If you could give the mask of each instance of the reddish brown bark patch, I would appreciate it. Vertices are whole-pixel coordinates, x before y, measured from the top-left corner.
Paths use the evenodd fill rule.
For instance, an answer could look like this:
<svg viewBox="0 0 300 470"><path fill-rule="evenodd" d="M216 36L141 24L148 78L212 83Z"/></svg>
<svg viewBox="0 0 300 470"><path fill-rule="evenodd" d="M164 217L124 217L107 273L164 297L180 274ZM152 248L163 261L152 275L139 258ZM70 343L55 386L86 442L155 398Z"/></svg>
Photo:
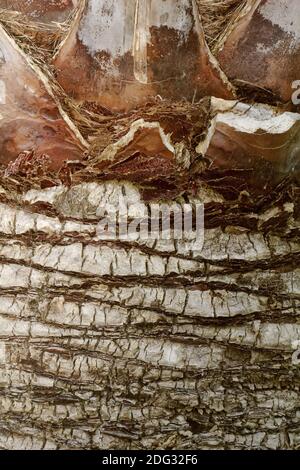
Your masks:
<svg viewBox="0 0 300 470"><path fill-rule="evenodd" d="M0 8L5 9L13 10L27 15L31 17L32 19L44 22L50 22L52 21L61 22L66 20L76 5L78 4L78 0L0 0Z"/></svg>
<svg viewBox="0 0 300 470"><path fill-rule="evenodd" d="M212 57L206 43L195 0L174 1L171 5L170 1L142 2L119 0L115 2L88 0L85 7L78 16L54 63L57 73L57 79L67 93L80 102L93 102L114 112L123 112L143 105L157 98L175 101L198 101L202 96L212 95L228 98L233 96L232 88L222 75ZM139 5L144 8L148 20L135 8Z"/></svg>
<svg viewBox="0 0 300 470"><path fill-rule="evenodd" d="M1 60L0 64L1 82L0 112L1 116L0 125L0 143L1 163L6 164L13 160L22 152L34 150L36 155L49 155L51 162L50 167L56 169L60 167L64 160L77 159L82 157L82 146L79 140L74 134L75 130L64 119L47 83L47 79L37 69L32 66L13 40L7 35L3 28L0 28L0 42Z"/></svg>
<svg viewBox="0 0 300 470"><path fill-rule="evenodd" d="M293 92L292 83L299 79L300 61L300 29L299 25L300 5L299 0L258 0L254 1L250 0L244 13L236 22L235 26L228 36L217 56L220 65L230 79L234 80L269 90L278 98L285 102L290 101Z"/></svg>

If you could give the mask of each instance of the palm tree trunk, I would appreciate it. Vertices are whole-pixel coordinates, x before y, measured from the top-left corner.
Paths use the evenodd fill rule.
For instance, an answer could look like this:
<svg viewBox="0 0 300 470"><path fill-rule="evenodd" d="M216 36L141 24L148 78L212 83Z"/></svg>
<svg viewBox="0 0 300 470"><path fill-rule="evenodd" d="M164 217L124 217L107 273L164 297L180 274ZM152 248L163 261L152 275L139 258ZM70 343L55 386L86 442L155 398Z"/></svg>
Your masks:
<svg viewBox="0 0 300 470"><path fill-rule="evenodd" d="M105 73L102 39L96 53L83 46L82 37L89 38L91 28L81 29L82 15L95 11L97 1L55 3L54 9L38 11L43 24L29 23L17 15L0 13L1 78L9 100L0 104L0 449L296 449L300 447L299 408L300 364L299 139L299 116L293 103L283 104L288 83L280 81L282 88L267 74L256 84L250 69L247 79L228 62L228 55L237 62L245 50L228 53L241 29L239 24L251 30L262 3L265 20L271 14L261 1L247 1L246 9L229 24L230 35L224 33L222 12L243 6L241 0L216 1L200 0L203 30L195 1L186 1L184 36L172 27L173 42L167 41L170 32L166 26L157 32L157 13L148 20L152 46L161 35L174 49L171 63L154 46L148 63L149 44L135 32L136 49L123 52L111 77ZM189 240L101 240L98 229L103 209L121 199L128 205L156 202L204 205L205 225L203 249L199 250ZM66 15L76 3L81 5L70 31L58 50L63 28L46 30L50 15ZM166 85L175 67L178 43L183 48L178 59L186 68L179 87ZM280 37L292 54L286 58L286 68L295 63L297 38L288 34ZM190 61L200 67L190 75L183 37L194 44ZM223 61L232 83L225 76L210 50ZM214 8L220 8L219 31L212 19ZM262 51L255 46L249 55L254 64ZM71 68L81 63L82 83ZM122 98L113 79L120 71ZM147 81L151 74L161 74L166 80ZM128 95L134 80L138 95ZM103 91L103 77L108 80L107 97ZM220 36L225 49L218 52ZM294 64L289 77L296 80ZM172 14L161 19L168 25ZM181 99L181 89L190 102ZM221 99L237 97L241 102ZM256 105L255 100L273 105ZM133 68L126 60L136 60ZM20 11L26 3L19 1Z"/></svg>

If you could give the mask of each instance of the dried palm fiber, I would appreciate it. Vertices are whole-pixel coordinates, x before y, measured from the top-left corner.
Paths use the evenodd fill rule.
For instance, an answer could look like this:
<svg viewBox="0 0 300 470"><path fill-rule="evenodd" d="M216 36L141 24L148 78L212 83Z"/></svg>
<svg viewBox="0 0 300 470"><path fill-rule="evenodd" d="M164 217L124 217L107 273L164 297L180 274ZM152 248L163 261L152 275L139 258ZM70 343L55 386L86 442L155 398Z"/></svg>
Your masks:
<svg viewBox="0 0 300 470"><path fill-rule="evenodd" d="M228 27L233 22L247 0L197 0L199 8L201 14L201 18L206 40L212 52L214 53L220 38ZM65 23L60 23L56 22L40 23L40 18L33 19L29 16L16 15L16 12L10 12L9 7L16 8L15 3L5 2L5 6L9 9L0 11L0 20L5 23L5 27L14 29L23 26L23 37L20 36L21 42L20 46L25 48L28 41L28 37L32 38L34 32L35 36L34 40L35 44L45 47L50 52L49 41L57 35L58 42L68 29L70 20L73 20L71 15ZM237 82L238 94L241 98L256 101L262 100L271 104L277 104L275 97L262 88L256 87L250 87L245 83ZM84 113L86 106L82 103L75 103L76 110L83 108ZM84 116L82 132L84 132L85 126L88 116ZM38 52L31 48L31 54L34 58L34 54ZM69 97L65 97L65 101L69 101ZM10 15L12 15L11 21L8 21ZM91 106L89 106L89 111L91 110ZM20 30L16 35L20 34ZM78 115L79 119L82 116Z"/></svg>
<svg viewBox="0 0 300 470"><path fill-rule="evenodd" d="M224 33L224 32L235 20L245 5L246 0L197 0L202 23L207 43L213 53L215 52L215 48L220 38Z"/></svg>
<svg viewBox="0 0 300 470"><path fill-rule="evenodd" d="M58 100L68 114L74 118L79 129L84 131L85 137L97 137L91 142L90 153L96 156L109 144L119 139L122 133L126 133L129 126L138 118L138 114L149 120L158 119L165 123L169 130L173 126L174 137L176 133L183 135L183 131L180 128L180 122L186 127L191 128L194 132L187 137L187 144L189 139L200 139L201 135L205 128L205 119L208 113L205 105L196 107L188 104L174 105L163 103L159 100L154 106L126 116L119 116L118 120L114 120L109 116L101 115L86 108L79 109L72 99L63 93L56 81L49 64L50 56L54 53L57 41L62 36L67 24L53 26L31 21L21 14L1 11L0 18L2 23L26 53L26 57L34 60L36 66L42 69L47 78L47 82ZM39 162L31 152L23 152L15 163L11 164L5 174L12 176L25 176L28 182L29 177L37 184L41 184L36 174L35 166L44 162ZM52 172L51 177L53 182L55 178ZM174 126L177 121L177 132ZM20 151L29 148L25 146ZM33 146L34 151L39 150ZM182 113L180 119L178 113ZM29 141L30 147L33 142ZM43 172L43 168L38 171Z"/></svg>
<svg viewBox="0 0 300 470"><path fill-rule="evenodd" d="M214 106L210 111L210 103L206 100L192 104L182 101L168 102L160 97L151 105L146 105L127 113L115 116L100 109L92 103L78 103L61 89L49 64L52 56L56 50L57 42L68 29L68 24L57 25L52 29L40 23L34 23L31 37L27 37L22 31L26 31L28 20L18 14L11 20L3 14L2 20L18 42L45 72L54 93L69 116L71 116L80 131L90 144L88 151L89 157L80 164L70 164L73 182L85 179L120 177L138 181L144 179L157 185L157 174L161 171L162 179L169 180L171 193L180 180L184 179L182 175L190 167L205 170L207 161L221 162L211 155L205 160L205 152L196 152L196 148L200 148L210 126L208 121L214 118ZM220 18L220 11L228 12L226 17L230 23L241 7L243 2L233 2L200 2L204 16L206 11L205 23L209 31L209 24L213 24L216 32L222 30ZM250 158L257 159L262 165L261 175L268 171L272 175L280 168L268 170L260 151L256 149ZM232 169L232 156L228 148L224 158L228 163L228 167ZM133 128L135 129L133 142L126 143L126 138ZM170 146L166 149L161 135L170 136ZM28 165L28 154L25 159L18 163L12 170L21 168L24 162ZM47 48L43 48L41 38L47 38L43 41L49 40ZM119 151L111 152L111 146L117 146ZM159 126L152 126L147 123L159 123ZM267 144L272 148L272 141ZM274 174L274 182L278 179ZM210 151L215 147L211 145ZM248 177L247 171L244 176Z"/></svg>
<svg viewBox="0 0 300 470"><path fill-rule="evenodd" d="M63 38L67 33L71 19L71 16L65 23L53 23L47 24L36 21L29 17L17 11L13 11L8 9L0 9L0 22L7 32L17 43L20 48L30 56L31 60L39 64L40 67L49 68L47 64L50 60L58 46L61 42Z"/></svg>
<svg viewBox="0 0 300 470"><path fill-rule="evenodd" d="M54 94L67 114L76 122L78 128L87 136L93 133L93 129L97 131L97 126L105 117L98 114L94 114L89 110L79 106L69 97L65 94L57 82L50 64L53 56L68 30L73 17L69 17L67 21L63 23L45 24L31 19L25 15L18 12L6 10L0 10L0 22L8 33L16 42L19 47L24 51L26 55L46 76Z"/></svg>
<svg viewBox="0 0 300 470"><path fill-rule="evenodd" d="M0 0L0 8L19 12L28 16L34 20L45 23L58 22L64 22L72 12L74 8L78 5L79 0L6 0Z"/></svg>
<svg viewBox="0 0 300 470"><path fill-rule="evenodd" d="M231 23L246 0L196 0L198 4L206 40L212 51L214 45L229 23ZM72 12L72 3L76 9L81 0L51 0L51 2L32 0L0 0L0 9L20 12L28 15L30 19L40 22L43 17L43 13L46 8L58 11L64 10L66 13ZM67 20L67 15L57 18L52 18L57 26L57 21L61 22Z"/></svg>
<svg viewBox="0 0 300 470"><path fill-rule="evenodd" d="M39 22L30 20L30 18L15 12L0 10L0 21L8 32L12 35L19 45L43 71L47 76L63 108L72 118L77 125L79 130L86 138L90 137L97 136L98 149L94 144L92 150L98 151L101 140L104 146L107 141L111 142L111 131L107 129L111 121L115 121L116 117L110 118L103 110L95 109L92 104L78 103L65 93L58 84L49 65L51 61L51 57L56 53L57 47L67 33L70 23L68 22L52 25L48 24L46 25ZM216 32L215 37L219 35L225 25L229 23L232 19L233 14L242 2L241 0L216 0L213 2L205 0L200 0L199 3L205 33L209 33L212 29ZM145 112L150 114L157 114L157 109L163 110L164 102L161 104L157 98L153 111L148 105ZM207 41L212 41L208 34L206 34ZM124 124L125 119L121 118Z"/></svg>

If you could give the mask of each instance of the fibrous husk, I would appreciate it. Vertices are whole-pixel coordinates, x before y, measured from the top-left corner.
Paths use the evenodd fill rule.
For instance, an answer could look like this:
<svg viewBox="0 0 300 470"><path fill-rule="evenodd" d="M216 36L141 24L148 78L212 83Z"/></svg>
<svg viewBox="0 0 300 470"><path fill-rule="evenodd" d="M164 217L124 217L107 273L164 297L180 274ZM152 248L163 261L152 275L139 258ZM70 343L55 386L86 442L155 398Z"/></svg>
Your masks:
<svg viewBox="0 0 300 470"><path fill-rule="evenodd" d="M141 108L137 111L124 116L118 116L103 123L100 131L91 142L90 155L86 161L81 162L81 168L77 167L77 171L73 175L73 182L101 180L125 180L139 184L144 188L143 195L149 197L171 197L189 186L189 170L197 155L194 147L203 139L208 125L210 104L208 98L197 105L188 103L162 104L155 106ZM71 161L68 167L72 166Z"/></svg>
<svg viewBox="0 0 300 470"><path fill-rule="evenodd" d="M186 100L195 102L204 96L213 94L225 98L233 97L233 90L210 53L206 43L197 5L196 0L159 0L150 3L146 0L121 0L112 3L107 0L86 0L83 5L66 39L63 43L54 62L58 81L67 93L80 102L86 101L95 103L113 112L127 111L150 101L157 97L174 101Z"/></svg>
<svg viewBox="0 0 300 470"><path fill-rule="evenodd" d="M245 152L240 140L238 148L226 148L221 157L214 159L209 153L203 152L197 157L196 148L200 141L210 142L211 132L215 122L215 114L221 115L221 110L215 104L210 108L207 100L189 102L182 100L182 95L171 100L157 94L153 102L141 103L139 107L123 114L113 115L106 109L99 107L97 102L78 102L71 93L67 94L60 87L49 65L51 57L56 48L54 36L44 50L40 38L47 38L50 30L40 23L35 21L31 38L24 18L16 14L11 20L1 15L5 25L18 41L19 45L32 57L48 77L47 82L67 114L71 116L79 130L89 142L88 154L82 160L82 154L67 163L67 179L74 182L104 179L125 179L148 187L150 195L172 195L181 191L182 187L192 188L196 180L202 184L206 180L213 178L217 181L216 185L225 184L227 192L229 185L237 196L241 187L235 182L243 180L242 186L250 190L254 187L262 193L265 187L264 178L272 185L288 174L294 175L297 170L297 146L289 146L283 135L280 144L285 149L281 153L277 150L273 153L273 147L278 147L278 137L269 129L264 128L265 139L263 143L258 139L260 147L264 147L267 140L269 150L253 147ZM216 0L216 6L206 0L200 0L205 15L206 35L209 30L209 22L214 25L215 31L221 34L224 19L219 18L219 13L223 11L227 21L231 22L241 7L242 1L223 2ZM44 160L30 150L19 157L15 165L11 164L6 174L25 174L28 181L32 177L37 184L36 173L32 168L44 164ZM222 106L229 115L232 107L239 112L249 111L249 106L227 101ZM273 114L269 109L264 118L258 116L260 107L254 106L251 116L258 126ZM68 34L59 52L64 52L72 35ZM74 84L80 89L80 77L74 73ZM93 78L86 77L86 86L93 84ZM278 156L280 164L271 161L274 154ZM278 121L285 119L283 113L277 115ZM209 151L215 146L216 138L209 147ZM248 138L256 139L258 135L251 134ZM57 178L52 176L52 181L58 183ZM237 133L237 129L233 128L232 134ZM70 70L73 65L66 63L66 68L71 65ZM213 122L209 126L210 116ZM77 44L76 34L73 38ZM63 25L60 34L65 30ZM204 139L208 131L208 139ZM284 159L287 154L290 159ZM164 145L168 141L170 146Z"/></svg>
<svg viewBox="0 0 300 470"><path fill-rule="evenodd" d="M236 84L244 84L254 86L271 91L276 98L284 102L290 101L293 93L292 82L299 80L300 60L300 4L299 0L248 0L246 5L235 22L224 35L218 47L217 58L221 67L230 79L234 80Z"/></svg>
<svg viewBox="0 0 300 470"><path fill-rule="evenodd" d="M218 42L224 33L234 22L244 6L247 0L197 0L199 10L207 44L213 53L215 52L215 48L218 44Z"/></svg>
<svg viewBox="0 0 300 470"><path fill-rule="evenodd" d="M86 167L75 175L75 180L88 178L126 180L148 186L147 194L163 197L166 193L173 194L180 193L181 189L190 190L195 183L197 187L205 182L219 190L226 198L235 199L243 191L260 196L276 187L281 181L287 178L299 179L300 133L300 114L288 112L282 112L271 106L260 104L254 105L233 101L212 98L210 107L202 102L202 114L192 107L170 108L168 116L161 114L142 114L144 118L129 123L128 119L116 121L119 134L115 134L111 143L100 150L97 155L85 163ZM197 128L197 119L202 120L203 126Z"/></svg>

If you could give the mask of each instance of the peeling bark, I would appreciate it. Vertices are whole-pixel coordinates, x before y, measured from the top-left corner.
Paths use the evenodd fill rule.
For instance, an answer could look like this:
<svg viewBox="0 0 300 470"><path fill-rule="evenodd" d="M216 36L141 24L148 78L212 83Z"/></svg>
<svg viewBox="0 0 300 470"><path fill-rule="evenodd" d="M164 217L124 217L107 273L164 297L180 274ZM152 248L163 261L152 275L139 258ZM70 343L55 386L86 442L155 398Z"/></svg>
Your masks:
<svg viewBox="0 0 300 470"><path fill-rule="evenodd" d="M299 178L300 146L300 122L298 113L279 112L276 108L264 105L256 105L213 99L211 113L215 116L212 120L205 140L199 144L197 151L210 159L213 169L252 170L254 175L251 181L251 187L257 190L266 190L286 176L294 174Z"/></svg>

